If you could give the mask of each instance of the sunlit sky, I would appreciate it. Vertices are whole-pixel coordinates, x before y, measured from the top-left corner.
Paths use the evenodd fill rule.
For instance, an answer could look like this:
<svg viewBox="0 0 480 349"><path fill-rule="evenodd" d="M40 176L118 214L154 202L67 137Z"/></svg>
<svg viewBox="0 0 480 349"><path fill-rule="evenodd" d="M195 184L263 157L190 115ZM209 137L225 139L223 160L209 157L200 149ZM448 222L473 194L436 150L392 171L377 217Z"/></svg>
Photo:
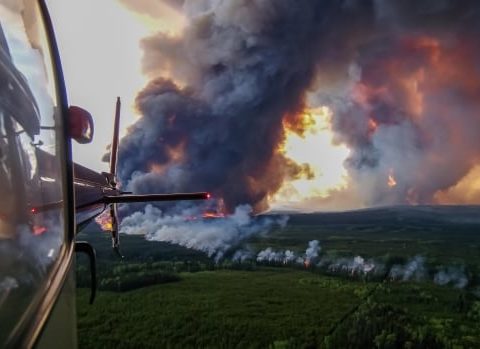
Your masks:
<svg viewBox="0 0 480 349"><path fill-rule="evenodd" d="M144 16L134 15L116 0L85 0L79 1L69 0L55 1L47 1L54 25L61 56L70 104L80 106L86 109L93 115L95 123L94 141L87 145L73 144L74 161L99 171L105 171L108 165L100 161L106 147L111 142L115 101L117 96L122 97L121 133L125 133L126 127L136 119L133 105L135 96L148 80L141 74L141 62L142 52L139 45L140 40L154 31L162 28L153 21Z"/></svg>

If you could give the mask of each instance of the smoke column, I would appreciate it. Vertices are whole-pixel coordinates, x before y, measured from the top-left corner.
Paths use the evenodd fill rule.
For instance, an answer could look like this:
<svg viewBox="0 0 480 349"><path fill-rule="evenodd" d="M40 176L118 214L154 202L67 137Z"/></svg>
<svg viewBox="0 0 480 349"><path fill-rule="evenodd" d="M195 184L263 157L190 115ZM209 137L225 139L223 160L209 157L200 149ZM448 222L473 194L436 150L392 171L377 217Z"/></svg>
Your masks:
<svg viewBox="0 0 480 349"><path fill-rule="evenodd" d="M311 240L313 241L309 241L308 246L305 253L305 259L307 263L309 263L318 256L320 249L319 241L317 240Z"/></svg>
<svg viewBox="0 0 480 349"><path fill-rule="evenodd" d="M267 207L267 197L278 190L287 174L293 176L301 171L299 166L289 161L276 151L283 138L283 119L286 114L293 115L304 107L304 91L311 82L314 74L313 58L305 54L323 27L313 24L321 21L320 10L307 4L291 6L291 2L283 1L274 3L237 1L230 2L187 1L183 7L190 22L181 38L172 38L162 35L151 37L143 42L147 72L169 66L178 80L185 81L184 85L160 77L153 79L137 98L137 105L143 116L129 131L128 136L123 139L120 149L120 177L123 184L133 192L206 190L223 199L227 210L232 212L238 204L251 204L257 212Z"/></svg>
<svg viewBox="0 0 480 349"><path fill-rule="evenodd" d="M301 115L309 108L327 107L332 113L330 122L335 142L346 146L351 150L344 163L349 178L346 188L332 188L328 195L311 199L302 206L346 208L405 203L451 203L480 202L478 192L466 195L474 185L480 152L480 119L479 115L480 79L479 59L480 3L473 1L336 1L240 1L187 0L174 5L185 16L185 27L181 35L171 36L160 33L142 41L144 71L152 80L137 96L137 107L142 116L129 130L120 147L120 177L124 188L138 193L206 190L223 199L227 212L233 212L238 205L249 204L256 213L268 208L270 198L287 182L300 177L314 180L308 163L297 163L280 151L287 130L303 135L307 127ZM309 149L319 157L324 156L321 149ZM134 10L142 12L140 4Z"/></svg>

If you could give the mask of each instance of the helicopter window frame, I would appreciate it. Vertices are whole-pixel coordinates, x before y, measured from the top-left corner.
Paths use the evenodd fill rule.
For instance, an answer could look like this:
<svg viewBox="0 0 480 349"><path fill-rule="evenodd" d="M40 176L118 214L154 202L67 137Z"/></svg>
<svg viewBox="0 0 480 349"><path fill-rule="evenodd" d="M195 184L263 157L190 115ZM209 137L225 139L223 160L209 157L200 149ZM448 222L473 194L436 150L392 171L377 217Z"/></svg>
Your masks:
<svg viewBox="0 0 480 349"><path fill-rule="evenodd" d="M72 159L71 145L69 137L67 120L68 110L68 102L61 64L52 24L46 5L43 0L31 1L36 7L35 11L41 32L41 35L46 41L45 47L47 51L43 58L46 69L51 69L50 73L54 102L56 111L54 115L55 125L55 157L60 164L59 185L63 202L62 209L63 228L61 234L61 242L54 262L49 266L49 270L44 277L47 281L42 283L41 287L36 292L28 307L22 310L23 314L11 332L6 344L12 346L30 347L35 344L45 325L68 275L72 268L75 232Z"/></svg>

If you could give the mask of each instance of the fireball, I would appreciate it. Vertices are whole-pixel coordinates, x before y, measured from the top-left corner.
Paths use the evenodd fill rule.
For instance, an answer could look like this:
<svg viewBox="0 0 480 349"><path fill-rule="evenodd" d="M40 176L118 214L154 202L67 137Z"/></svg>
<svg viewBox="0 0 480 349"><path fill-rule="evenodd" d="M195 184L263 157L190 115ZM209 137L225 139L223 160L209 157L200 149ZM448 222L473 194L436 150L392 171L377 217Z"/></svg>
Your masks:
<svg viewBox="0 0 480 349"><path fill-rule="evenodd" d="M301 166L302 171L297 177L286 180L281 188L273 197L271 202L294 201L298 202L310 198L328 196L332 190L347 187L347 173L343 164L349 155L349 149L344 145L334 144L334 135L331 124L332 114L331 110L325 107L306 110L295 119L296 123L289 121L284 123L285 140L277 150L288 159Z"/></svg>

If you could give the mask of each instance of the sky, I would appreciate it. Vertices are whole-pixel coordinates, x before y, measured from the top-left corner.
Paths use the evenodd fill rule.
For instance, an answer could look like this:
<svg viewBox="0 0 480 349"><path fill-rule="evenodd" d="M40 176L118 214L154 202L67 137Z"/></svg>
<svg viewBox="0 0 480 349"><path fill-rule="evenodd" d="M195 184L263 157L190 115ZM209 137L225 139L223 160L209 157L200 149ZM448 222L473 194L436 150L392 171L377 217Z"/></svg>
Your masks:
<svg viewBox="0 0 480 349"><path fill-rule="evenodd" d="M185 0L177 11L166 4L180 4L176 1L122 0L48 0L57 35L70 103L88 109L95 119L94 142L89 145L74 144L74 161L99 171L105 171L108 165L100 161L111 139L116 96L122 97L122 110L119 179L125 189L137 193L207 190L223 200L230 213L236 206L247 203L257 212L285 203L301 210L349 209L396 204L451 204L480 202L480 174L478 99L480 75L478 68L478 5L467 1L418 3L406 1L297 2L286 0L277 2Z"/></svg>
<svg viewBox="0 0 480 349"><path fill-rule="evenodd" d="M139 16L135 16L115 0L84 0L80 1L64 0L60 1L47 1L54 25L62 62L70 105L77 105L89 111L94 118L95 128L94 140L91 144L83 145L73 142L74 161L98 171L107 171L107 164L100 161L107 145L111 142L114 112L116 97L120 96L122 100L121 134L125 133L126 127L136 119L134 108L134 99L138 91L145 85L146 81L140 67L142 52L139 46L139 41L157 28Z"/></svg>

